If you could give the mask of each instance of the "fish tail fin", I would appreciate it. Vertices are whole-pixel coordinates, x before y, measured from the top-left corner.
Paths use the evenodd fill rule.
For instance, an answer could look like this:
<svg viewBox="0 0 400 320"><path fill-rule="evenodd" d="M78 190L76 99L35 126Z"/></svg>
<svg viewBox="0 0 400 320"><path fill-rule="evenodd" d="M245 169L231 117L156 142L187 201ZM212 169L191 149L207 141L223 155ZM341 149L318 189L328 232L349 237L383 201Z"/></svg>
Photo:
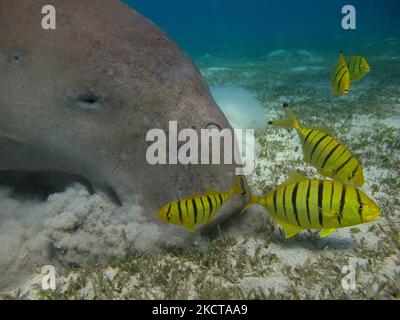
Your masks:
<svg viewBox="0 0 400 320"><path fill-rule="evenodd" d="M235 181L231 190L230 191L231 194L245 194L246 192L244 188L243 189L242 181L243 177L242 176L238 176L235 180Z"/></svg>
<svg viewBox="0 0 400 320"><path fill-rule="evenodd" d="M245 212L247 210L252 206L257 203L258 200L256 196L255 196L251 193L249 193L249 200L248 202L243 209L242 208L241 214Z"/></svg>
<svg viewBox="0 0 400 320"><path fill-rule="evenodd" d="M284 102L283 106L287 119L283 119L275 120L269 122L270 125L275 125L285 127L289 127L297 129L301 127L301 125L296 115L286 102L285 104Z"/></svg>

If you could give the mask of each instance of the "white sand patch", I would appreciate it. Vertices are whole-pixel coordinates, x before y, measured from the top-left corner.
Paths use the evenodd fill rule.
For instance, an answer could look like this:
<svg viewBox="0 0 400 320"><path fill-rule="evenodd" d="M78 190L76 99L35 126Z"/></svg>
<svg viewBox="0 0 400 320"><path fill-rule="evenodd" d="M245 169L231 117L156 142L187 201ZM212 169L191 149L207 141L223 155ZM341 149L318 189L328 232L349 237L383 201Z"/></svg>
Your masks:
<svg viewBox="0 0 400 320"><path fill-rule="evenodd" d="M319 71L326 70L326 68L325 67L307 66L300 66L296 67L290 68L291 71L298 73L305 73L311 71Z"/></svg>
<svg viewBox="0 0 400 320"><path fill-rule="evenodd" d="M261 130L266 127L265 113L263 107L253 94L243 88L235 86L225 85L227 86L211 86L210 89L215 100L229 121L233 128L242 129L248 129Z"/></svg>
<svg viewBox="0 0 400 320"><path fill-rule="evenodd" d="M267 56L268 58L273 59L281 58L286 57L290 54L289 53L287 50L281 49L277 49L277 50L270 52Z"/></svg>

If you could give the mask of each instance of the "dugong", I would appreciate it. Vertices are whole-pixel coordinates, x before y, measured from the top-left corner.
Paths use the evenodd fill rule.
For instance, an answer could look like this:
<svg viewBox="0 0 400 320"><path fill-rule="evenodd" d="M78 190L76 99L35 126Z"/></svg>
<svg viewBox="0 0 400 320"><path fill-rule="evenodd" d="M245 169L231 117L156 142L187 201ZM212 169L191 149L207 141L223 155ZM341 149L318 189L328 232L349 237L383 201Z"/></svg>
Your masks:
<svg viewBox="0 0 400 320"><path fill-rule="evenodd" d="M149 217L155 218L156 211L167 202L204 192L208 189L229 190L235 179L235 164L205 165L184 165L180 164L150 165L146 159L146 151L151 143L146 141L146 133L155 127L168 132L169 121L177 121L178 129L191 128L200 133L201 129L210 127L231 128L227 120L213 99L197 68L168 36L151 22L123 3L113 0L51 0L51 4L56 10L56 30L42 28L42 8L49 4L49 0L0 0L0 172L11 172L64 173L85 178L94 188L112 191L121 204L129 203L135 195ZM223 219L240 210L244 204L244 195L237 195L224 206L218 216Z"/></svg>

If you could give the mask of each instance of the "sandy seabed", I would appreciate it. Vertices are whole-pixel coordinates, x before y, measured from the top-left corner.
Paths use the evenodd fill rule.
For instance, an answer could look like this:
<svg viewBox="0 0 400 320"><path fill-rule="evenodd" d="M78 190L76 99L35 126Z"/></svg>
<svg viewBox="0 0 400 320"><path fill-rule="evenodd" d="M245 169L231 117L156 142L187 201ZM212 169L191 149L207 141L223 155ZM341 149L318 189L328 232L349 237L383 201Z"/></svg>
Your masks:
<svg viewBox="0 0 400 320"><path fill-rule="evenodd" d="M264 112L264 126L257 130L257 155L255 172L247 178L254 193L261 194L270 191L285 180L292 169L298 170L310 177L319 177L315 169L304 163L300 142L295 131L267 126L267 121L283 117L282 103L288 101L304 125L311 126L329 125L334 133L360 160L363 166L366 182L362 189L375 200L382 210L382 217L376 222L360 225L361 233L352 233L349 228L338 230L321 240L316 233L305 231L290 240L284 239L282 231L263 209L254 207L244 215L230 219L208 234L191 236L175 227L161 228L159 223L147 221L139 205L132 204L119 208L101 194L90 194L82 185L73 185L63 192L51 195L45 203L37 200L15 198L11 189L0 186L0 284L5 298L86 299L186 298L223 299L240 298L261 299L304 298L318 299L353 298L373 298L396 299L400 298L400 237L399 233L400 211L400 60L393 50L367 57L373 70L365 79L353 85L349 96L335 97L330 93L330 73L337 57L320 55L304 50L291 51L277 50L260 57L227 60L207 55L196 60L206 81L213 87L240 87L234 114L228 116L232 122L260 123L259 104ZM57 271L57 291L45 291L41 289L41 269L44 264L53 264ZM356 290L344 290L340 284L343 278L342 267L352 265L356 271ZM246 108L247 103L252 104L253 118ZM219 103L224 110L223 96ZM242 111L248 118L239 117Z"/></svg>

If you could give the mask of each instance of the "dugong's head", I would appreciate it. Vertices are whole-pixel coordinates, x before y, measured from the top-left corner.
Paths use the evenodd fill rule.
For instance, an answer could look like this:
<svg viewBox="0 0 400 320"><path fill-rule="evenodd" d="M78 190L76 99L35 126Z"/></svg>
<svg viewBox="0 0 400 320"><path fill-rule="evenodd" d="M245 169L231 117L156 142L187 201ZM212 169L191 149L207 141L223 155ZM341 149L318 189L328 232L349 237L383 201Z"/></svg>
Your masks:
<svg viewBox="0 0 400 320"><path fill-rule="evenodd" d="M81 176L97 187L112 189L121 203L129 202L133 195L140 195L141 204L149 215L154 214L165 203L182 197L204 192L208 189L229 190L235 178L235 165L150 165L146 159L146 150L152 143L146 141L146 134L155 127L168 132L168 121L178 121L178 129L191 128L197 131L211 126L230 128L229 124L212 98L196 67L160 29L130 8L115 0L54 0L50 2L56 8L56 30L43 30L42 25L42 7L49 3L45 0L1 0L0 5L0 147L0 170L47 172L66 172ZM243 205L241 196L236 196L222 209L221 216L226 216L237 211Z"/></svg>

